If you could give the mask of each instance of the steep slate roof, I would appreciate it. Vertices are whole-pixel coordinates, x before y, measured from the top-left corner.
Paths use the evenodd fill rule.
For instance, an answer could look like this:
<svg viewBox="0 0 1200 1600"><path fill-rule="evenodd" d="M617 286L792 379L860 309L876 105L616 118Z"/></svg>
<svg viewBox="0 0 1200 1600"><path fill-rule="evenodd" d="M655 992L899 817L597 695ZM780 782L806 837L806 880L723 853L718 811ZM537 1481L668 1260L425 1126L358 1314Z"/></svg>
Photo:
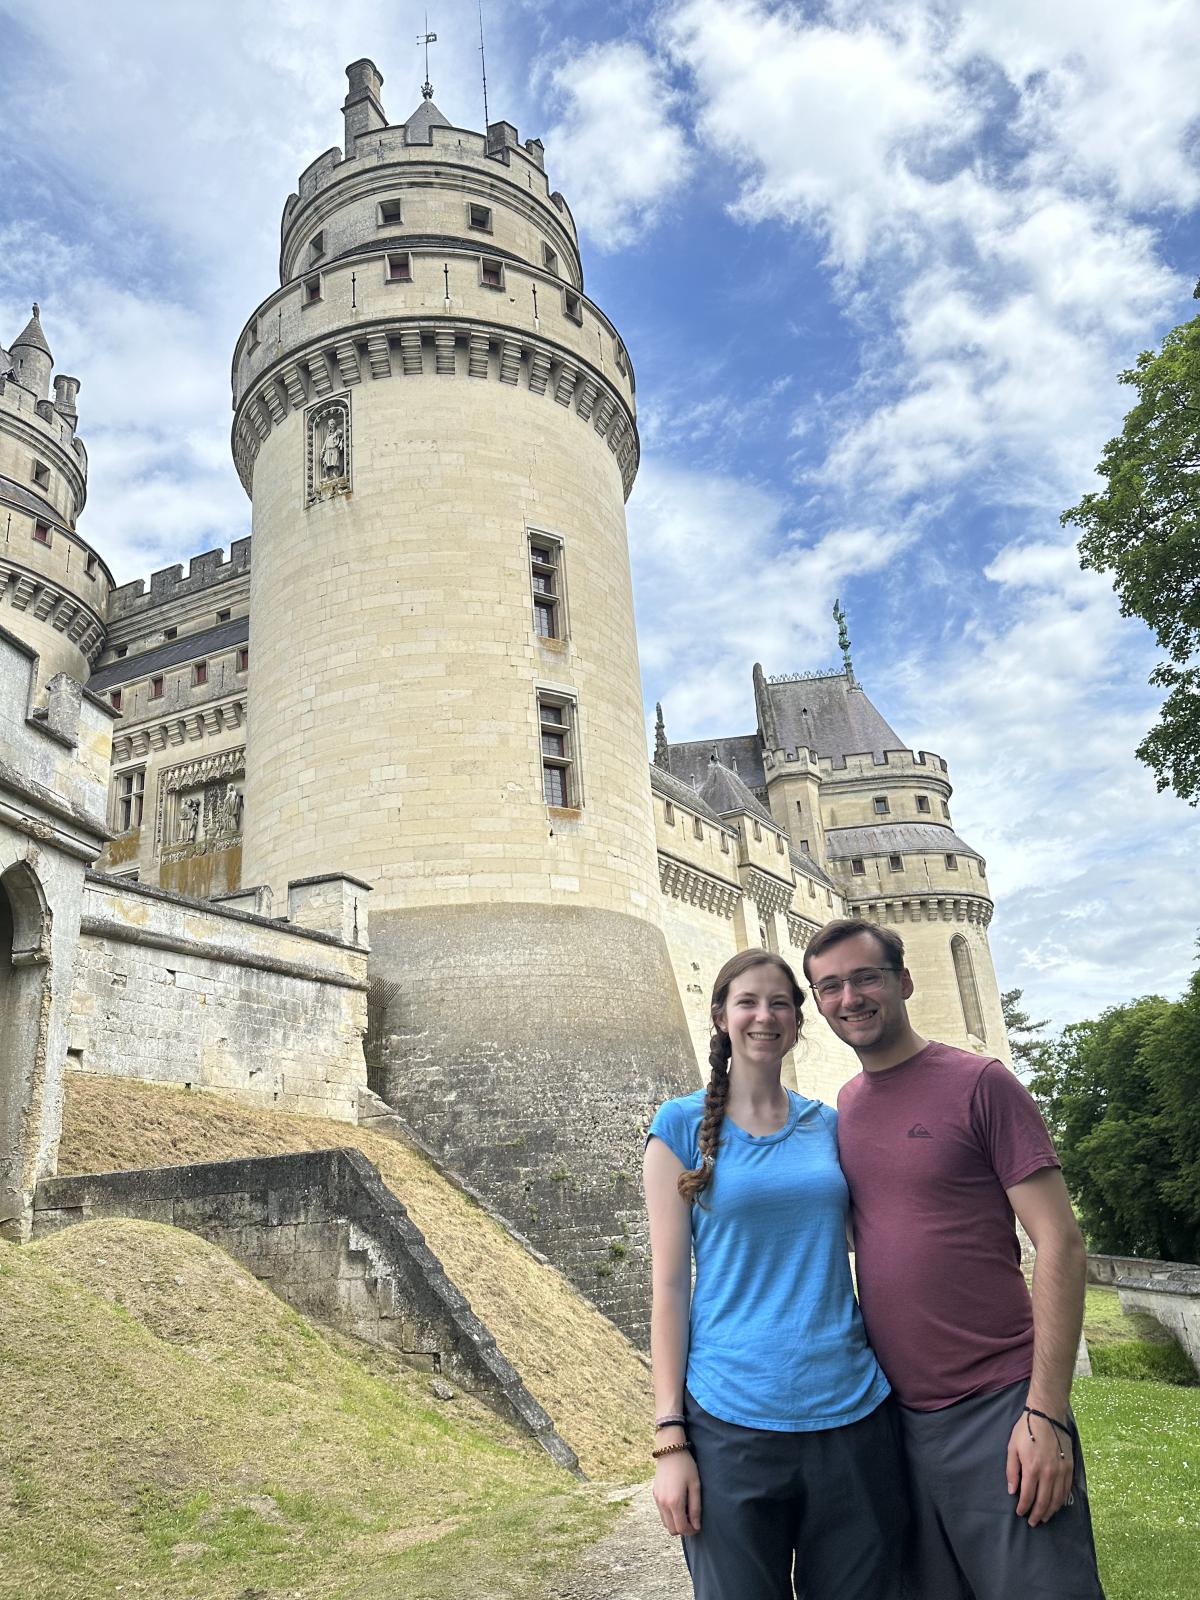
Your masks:
<svg viewBox="0 0 1200 1600"><path fill-rule="evenodd" d="M824 872L810 855L791 846L788 853L794 870L799 874L816 882L824 887L836 890L838 886Z"/></svg>
<svg viewBox="0 0 1200 1600"><path fill-rule="evenodd" d="M981 860L979 853L945 824L912 822L892 822L886 824L836 828L826 830L826 846L828 857L835 858L912 851L961 853Z"/></svg>
<svg viewBox="0 0 1200 1600"><path fill-rule="evenodd" d="M432 143L430 130L434 127L452 127L451 123L441 112L431 98L422 102L405 124L405 144Z"/></svg>
<svg viewBox="0 0 1200 1600"><path fill-rule="evenodd" d="M710 757L706 776L699 792L710 807L721 816L745 814L765 822L779 832L779 826L768 810L757 800L738 774Z"/></svg>
<svg viewBox="0 0 1200 1600"><path fill-rule="evenodd" d="M196 633L189 634L137 655L124 657L110 663L90 676L87 688L95 693L162 670L211 655L236 645L246 643L249 637L249 616L243 616Z"/></svg>
<svg viewBox="0 0 1200 1600"><path fill-rule="evenodd" d="M33 314L26 326L18 336L11 347L14 354L19 347L35 349L50 357L51 353L40 323L39 308L35 305L33 309Z"/></svg>
<svg viewBox="0 0 1200 1600"><path fill-rule="evenodd" d="M653 791L720 826L725 826L721 818L691 785L651 762L650 769L651 787Z"/></svg>
<svg viewBox="0 0 1200 1600"><path fill-rule="evenodd" d="M688 782L694 777L701 786L705 781L711 756L715 748L718 761L725 767L734 770L747 786L752 788L765 786L760 740L756 734L669 744L669 756L672 773Z"/></svg>
<svg viewBox="0 0 1200 1600"><path fill-rule="evenodd" d="M803 747L832 760L835 766L843 765L847 755L870 753L881 757L886 750L901 751L909 748L895 733L859 686L853 685L845 674L779 683L768 681L766 686L780 744L788 751Z"/></svg>

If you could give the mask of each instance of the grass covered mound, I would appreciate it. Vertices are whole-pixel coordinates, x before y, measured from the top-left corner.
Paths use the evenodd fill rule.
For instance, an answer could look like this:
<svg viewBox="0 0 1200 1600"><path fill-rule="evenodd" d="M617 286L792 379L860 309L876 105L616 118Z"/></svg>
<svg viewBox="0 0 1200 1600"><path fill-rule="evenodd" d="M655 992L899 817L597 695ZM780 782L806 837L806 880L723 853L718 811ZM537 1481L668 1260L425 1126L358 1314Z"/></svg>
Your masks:
<svg viewBox="0 0 1200 1600"><path fill-rule="evenodd" d="M539 1263L417 1151L384 1136L341 1122L256 1110L225 1096L72 1073L68 1079L59 1171L62 1175L217 1160L335 1147L356 1147L378 1167L382 1178L403 1203L437 1257L578 1456L584 1472L592 1479L626 1483L649 1475L647 1430L654 1411L649 1375L633 1346L555 1270Z"/></svg>
<svg viewBox="0 0 1200 1600"><path fill-rule="evenodd" d="M1100 1286L1088 1286L1084 1330L1094 1375L1101 1377L1141 1379L1195 1386L1200 1380L1188 1356L1169 1333L1151 1316L1138 1312L1123 1312L1116 1289Z"/></svg>
<svg viewBox="0 0 1200 1600"><path fill-rule="evenodd" d="M447 1600L467 1594L502 1600L526 1595L604 1525L609 1512L597 1490L581 1488L533 1443L465 1396L438 1403L426 1377L360 1345L325 1335L297 1315L221 1252L193 1235L148 1223L112 1219L80 1225L32 1246L0 1245L0 1369L4 1374L4 1426L0 1433L0 1597L10 1600L113 1600L136 1595L199 1600L340 1600Z"/></svg>

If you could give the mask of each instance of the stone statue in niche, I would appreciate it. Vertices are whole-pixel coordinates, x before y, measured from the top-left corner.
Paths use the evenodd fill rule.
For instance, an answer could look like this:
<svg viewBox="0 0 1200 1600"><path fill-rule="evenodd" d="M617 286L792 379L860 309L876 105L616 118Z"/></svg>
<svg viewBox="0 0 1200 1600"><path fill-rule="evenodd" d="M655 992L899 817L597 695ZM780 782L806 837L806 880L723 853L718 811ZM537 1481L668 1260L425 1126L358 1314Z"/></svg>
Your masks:
<svg viewBox="0 0 1200 1600"><path fill-rule="evenodd" d="M341 395L323 401L309 409L306 416L306 506L337 495L349 493L351 488L351 417L349 396Z"/></svg>
<svg viewBox="0 0 1200 1600"><path fill-rule="evenodd" d="M242 792L231 782L214 802L214 812L215 832L222 834L235 834L240 830L243 801Z"/></svg>
<svg viewBox="0 0 1200 1600"><path fill-rule="evenodd" d="M176 836L176 843L184 844L195 843L198 836L202 805L201 795L189 795L180 800L178 814Z"/></svg>
<svg viewBox="0 0 1200 1600"><path fill-rule="evenodd" d="M341 478L344 474L344 435L336 417L331 417L328 421L321 453L322 479Z"/></svg>

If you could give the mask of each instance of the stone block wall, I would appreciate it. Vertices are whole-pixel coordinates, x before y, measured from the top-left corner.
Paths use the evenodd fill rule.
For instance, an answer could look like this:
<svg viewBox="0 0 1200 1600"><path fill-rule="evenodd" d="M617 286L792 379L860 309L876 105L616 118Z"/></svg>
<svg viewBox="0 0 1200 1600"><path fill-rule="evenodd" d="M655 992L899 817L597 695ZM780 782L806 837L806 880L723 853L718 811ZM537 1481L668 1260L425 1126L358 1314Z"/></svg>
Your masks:
<svg viewBox="0 0 1200 1600"><path fill-rule="evenodd" d="M366 1025L366 906L358 920L360 944L286 922L89 873L85 887L71 1010L68 1064L79 1071L222 1090L261 1106L355 1121L359 1089L367 1085L362 1040Z"/></svg>
<svg viewBox="0 0 1200 1600"><path fill-rule="evenodd" d="M355 1150L327 1151L57 1179L39 1185L34 1216L35 1238L77 1222L113 1216L142 1218L195 1232L225 1250L296 1309L368 1342L385 1346L413 1364L448 1378L530 1433L558 1463L578 1472L577 1458L444 1270L403 1206L381 1181L376 1168Z"/></svg>

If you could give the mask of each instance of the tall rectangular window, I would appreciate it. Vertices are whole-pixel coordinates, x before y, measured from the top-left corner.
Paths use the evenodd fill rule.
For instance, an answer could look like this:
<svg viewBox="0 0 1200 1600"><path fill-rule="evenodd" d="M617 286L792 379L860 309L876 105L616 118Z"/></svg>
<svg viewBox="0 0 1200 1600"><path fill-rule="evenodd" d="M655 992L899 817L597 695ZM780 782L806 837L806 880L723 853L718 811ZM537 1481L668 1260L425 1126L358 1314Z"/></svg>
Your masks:
<svg viewBox="0 0 1200 1600"><path fill-rule="evenodd" d="M480 285L502 291L505 282L503 261L494 258L480 257Z"/></svg>
<svg viewBox="0 0 1200 1600"><path fill-rule="evenodd" d="M141 825L143 814L145 779L145 768L127 770L116 775L116 827L122 832Z"/></svg>
<svg viewBox="0 0 1200 1600"><path fill-rule="evenodd" d="M533 617L536 634L541 638L560 639L565 636L563 609L562 562L562 547L558 541L544 536L531 534L529 543L531 579L533 595Z"/></svg>
<svg viewBox="0 0 1200 1600"><path fill-rule="evenodd" d="M207 660L193 664L193 686L199 686L206 685L208 680L208 669Z"/></svg>
<svg viewBox="0 0 1200 1600"><path fill-rule="evenodd" d="M579 325L583 324L583 304L581 296L571 288L563 288L563 308L565 317Z"/></svg>
<svg viewBox="0 0 1200 1600"><path fill-rule="evenodd" d="M236 669L239 673L248 671L248 647L241 647L237 650L236 661Z"/></svg>
<svg viewBox="0 0 1200 1600"><path fill-rule="evenodd" d="M121 711L122 705L123 691L118 688L110 691L110 702L114 710Z"/></svg>
<svg viewBox="0 0 1200 1600"><path fill-rule="evenodd" d="M545 269L551 273L557 274L558 270L558 258L556 253L548 244L543 244L543 260Z"/></svg>
<svg viewBox="0 0 1200 1600"><path fill-rule="evenodd" d="M155 700L163 697L164 689L164 677L160 675L151 676L150 683L150 699Z"/></svg>
<svg viewBox="0 0 1200 1600"><path fill-rule="evenodd" d="M573 707L569 702L556 696L538 694L538 711L544 800L547 805L562 808L578 806L579 800L575 758Z"/></svg>

